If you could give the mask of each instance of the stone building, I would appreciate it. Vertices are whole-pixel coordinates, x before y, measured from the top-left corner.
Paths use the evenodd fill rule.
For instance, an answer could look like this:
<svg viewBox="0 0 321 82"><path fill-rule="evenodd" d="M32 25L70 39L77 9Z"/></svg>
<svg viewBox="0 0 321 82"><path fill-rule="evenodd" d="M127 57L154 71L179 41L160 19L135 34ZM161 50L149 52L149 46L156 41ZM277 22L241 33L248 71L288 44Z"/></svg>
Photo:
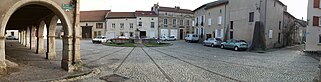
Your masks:
<svg viewBox="0 0 321 82"><path fill-rule="evenodd" d="M192 23L193 17L194 19L193 13L191 10L185 9L181 9L181 8L177 6L173 8L169 7L164 7L157 5L159 4L154 4L154 6L150 9L153 11L158 15L159 19L158 18L159 32L159 36L176 36L177 38L178 39L183 40L185 35L194 33L194 28Z"/></svg>
<svg viewBox="0 0 321 82"><path fill-rule="evenodd" d="M5 37L12 36L13 36L18 39L19 38L21 38L17 35L19 35L19 30L6 30L6 34Z"/></svg>
<svg viewBox="0 0 321 82"><path fill-rule="evenodd" d="M277 47L282 47L282 39L283 17L287 7L283 3L278 0L219 0L204 5L194 10L195 14L195 23L197 34L201 36L202 40L211 37L222 38L222 40L233 39L243 39L249 43L251 49L267 49Z"/></svg>
<svg viewBox="0 0 321 82"><path fill-rule="evenodd" d="M106 24L105 17L110 11L111 10L96 10L92 11L81 11L80 14L80 19L81 33L82 39L91 39L96 37L97 36L102 36L106 35L106 31L105 33L106 28Z"/></svg>
<svg viewBox="0 0 321 82"><path fill-rule="evenodd" d="M124 36L134 38L135 36L135 30L137 30L137 25L138 27L136 19L135 12L110 12L106 17L107 27L106 31L107 35L106 34L107 38L116 38L122 36Z"/></svg>
<svg viewBox="0 0 321 82"><path fill-rule="evenodd" d="M319 0L309 0L308 3L308 22L306 42L305 50L308 51L321 51L321 1Z"/></svg>
<svg viewBox="0 0 321 82"><path fill-rule="evenodd" d="M195 25L194 23L195 29L195 34L199 35L200 36L200 40L202 41L208 38L220 38L223 40L226 35L223 35L226 33L226 29L224 28L227 28L228 21L227 21L229 13L228 10L228 0L219 0L221 1L216 1L209 3L203 5L199 7L193 11L194 13L195 18L194 19ZM233 32L232 30L231 32ZM233 37L232 35L231 37ZM233 36L233 33L232 34Z"/></svg>
<svg viewBox="0 0 321 82"><path fill-rule="evenodd" d="M60 19L64 30L64 36L62 40L63 42L63 48L60 55L62 55L61 67L68 71L72 71L77 70L81 68L80 51L80 44L79 21L79 0L0 0L0 15L2 16L0 19L0 73L5 73L7 66L5 62L6 61L5 54L6 56L5 35L5 30L19 30L19 42L26 47L38 54L46 55L46 59L54 60L56 57L55 32L58 19ZM44 48L44 40L42 34L44 30L44 26L48 26L48 33L47 48Z"/></svg>
<svg viewBox="0 0 321 82"><path fill-rule="evenodd" d="M157 38L158 36L158 16L155 12L151 11L136 11L135 14L137 23L137 27L140 32L139 34L141 38Z"/></svg>

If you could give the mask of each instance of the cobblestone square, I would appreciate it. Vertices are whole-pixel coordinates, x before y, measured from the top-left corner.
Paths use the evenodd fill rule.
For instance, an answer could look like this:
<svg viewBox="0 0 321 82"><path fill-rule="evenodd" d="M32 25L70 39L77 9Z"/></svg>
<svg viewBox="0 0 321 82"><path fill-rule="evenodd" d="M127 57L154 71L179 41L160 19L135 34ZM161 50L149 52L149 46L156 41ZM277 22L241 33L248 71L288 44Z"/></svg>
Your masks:
<svg viewBox="0 0 321 82"><path fill-rule="evenodd" d="M88 40L81 40L81 57L85 67L92 68L98 68L102 72L95 77L79 80L83 82L104 82L104 80L98 79L101 77L114 74L129 78L126 82L164 82L168 81L181 82L232 82L236 81L257 82L311 82L318 71L318 60L308 56L301 51L302 46L296 46L287 48L272 50L265 53L259 53L244 51L236 51L207 47L197 43L188 43L181 41L172 41L173 46L163 47L112 47L99 44L93 44Z"/></svg>

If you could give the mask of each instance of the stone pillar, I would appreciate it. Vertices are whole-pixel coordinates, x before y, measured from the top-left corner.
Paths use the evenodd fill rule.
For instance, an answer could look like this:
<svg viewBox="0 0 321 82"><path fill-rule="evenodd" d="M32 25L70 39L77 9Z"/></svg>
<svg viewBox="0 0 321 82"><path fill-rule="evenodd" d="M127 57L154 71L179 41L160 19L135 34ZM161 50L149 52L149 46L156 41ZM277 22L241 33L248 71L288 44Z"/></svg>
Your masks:
<svg viewBox="0 0 321 82"><path fill-rule="evenodd" d="M26 30L23 30L22 43L23 46L26 46Z"/></svg>
<svg viewBox="0 0 321 82"><path fill-rule="evenodd" d="M19 29L18 34L18 41L20 45L21 43L21 31Z"/></svg>
<svg viewBox="0 0 321 82"><path fill-rule="evenodd" d="M56 57L56 52L55 48L56 50L55 38L55 34L57 22L59 18L57 16L53 16L50 20L50 24L48 25L47 32L47 49L46 58L50 60L54 60Z"/></svg>
<svg viewBox="0 0 321 82"><path fill-rule="evenodd" d="M27 29L26 36L26 47L28 48L32 47L30 45L30 36L31 34L29 26Z"/></svg>
<svg viewBox="0 0 321 82"><path fill-rule="evenodd" d="M30 37L31 35L31 39L30 42L31 40L30 45L32 51L36 52L36 35L35 37L36 31L36 27L32 26L31 28L31 32L30 30L31 33Z"/></svg>
<svg viewBox="0 0 321 82"><path fill-rule="evenodd" d="M0 73L2 74L6 74L7 73L5 59L5 39L4 35L0 35Z"/></svg>
<svg viewBox="0 0 321 82"><path fill-rule="evenodd" d="M68 70L70 72L72 72L75 67L73 65L73 51L72 46L73 48L72 43L73 43L72 40L73 39L72 36L68 36L64 35L63 38L63 46L62 59L61 64L63 69Z"/></svg>
<svg viewBox="0 0 321 82"><path fill-rule="evenodd" d="M41 22L37 30L37 49L36 53L39 54L43 54L45 52L44 47L44 35L43 37L44 27L45 23L43 22Z"/></svg>
<svg viewBox="0 0 321 82"><path fill-rule="evenodd" d="M55 42L55 31L53 30L49 30L53 28L48 28L49 35L48 33L47 38L47 49L46 58L50 60L54 60L56 57L56 51L55 48L56 50L55 45L56 47Z"/></svg>

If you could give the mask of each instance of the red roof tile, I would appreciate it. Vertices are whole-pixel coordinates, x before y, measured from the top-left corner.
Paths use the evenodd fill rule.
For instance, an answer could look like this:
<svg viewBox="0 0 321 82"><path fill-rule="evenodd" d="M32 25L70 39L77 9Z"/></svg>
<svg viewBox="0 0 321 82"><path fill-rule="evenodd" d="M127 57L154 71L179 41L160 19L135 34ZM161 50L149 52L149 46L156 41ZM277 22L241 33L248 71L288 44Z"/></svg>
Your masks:
<svg viewBox="0 0 321 82"><path fill-rule="evenodd" d="M85 22L92 22L105 21L105 15L109 12L111 11L109 10L96 10L92 11L80 11L80 21Z"/></svg>
<svg viewBox="0 0 321 82"><path fill-rule="evenodd" d="M135 16L140 17L157 17L158 15L153 11L136 11L135 14Z"/></svg>
<svg viewBox="0 0 321 82"><path fill-rule="evenodd" d="M183 13L189 14L193 14L192 10L186 9L181 9L178 7L173 8L169 7L161 7L160 5L159 10L159 11L170 12Z"/></svg>
<svg viewBox="0 0 321 82"><path fill-rule="evenodd" d="M123 18L136 18L135 13L136 12L110 12L109 14L108 12L107 19Z"/></svg>

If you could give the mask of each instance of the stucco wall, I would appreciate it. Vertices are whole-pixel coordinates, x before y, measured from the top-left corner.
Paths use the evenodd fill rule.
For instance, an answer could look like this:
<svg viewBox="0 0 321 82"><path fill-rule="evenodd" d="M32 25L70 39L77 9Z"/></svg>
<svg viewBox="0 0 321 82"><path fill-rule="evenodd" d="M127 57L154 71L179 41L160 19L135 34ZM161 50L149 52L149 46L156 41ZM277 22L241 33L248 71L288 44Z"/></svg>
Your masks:
<svg viewBox="0 0 321 82"><path fill-rule="evenodd" d="M321 27L312 26L313 24L313 16L321 16L321 9L319 8L313 8L313 1L315 0L309 0L308 5L308 20L311 20L309 21L308 22L307 33L306 42L306 46L305 50L310 51L321 51L321 44L319 42L319 37L321 34Z"/></svg>

